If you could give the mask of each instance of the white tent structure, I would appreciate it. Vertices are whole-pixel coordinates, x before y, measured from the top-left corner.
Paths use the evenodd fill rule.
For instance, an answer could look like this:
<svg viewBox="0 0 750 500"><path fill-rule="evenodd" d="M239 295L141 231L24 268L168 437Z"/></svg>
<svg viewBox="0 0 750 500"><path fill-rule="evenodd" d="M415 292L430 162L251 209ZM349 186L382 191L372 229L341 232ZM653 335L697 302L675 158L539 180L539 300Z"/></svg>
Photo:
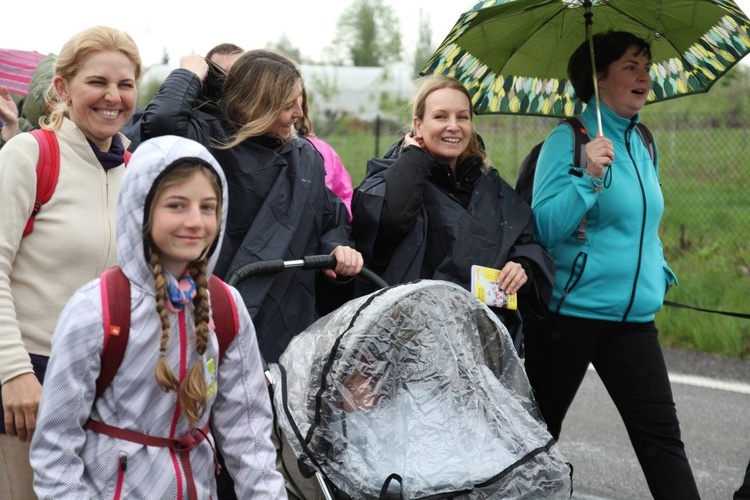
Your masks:
<svg viewBox="0 0 750 500"><path fill-rule="evenodd" d="M398 64L387 67L364 67L321 65L301 65L305 81L305 85L310 96L311 106L316 114L327 114L332 115L347 114L365 121L372 121L379 115L383 118L401 119L394 115L394 109L383 106L384 102L394 102L412 99L415 90L412 68L405 64Z"/></svg>
<svg viewBox="0 0 750 500"><path fill-rule="evenodd" d="M415 89L412 68L408 65L402 63L386 67L366 67L319 65L301 65L310 101L310 106L314 115L331 116L346 115L369 122L375 120L378 115L384 119L402 120L391 103L407 101L413 97ZM138 86L145 90L154 85L159 85L174 68L171 64L154 64L145 69Z"/></svg>

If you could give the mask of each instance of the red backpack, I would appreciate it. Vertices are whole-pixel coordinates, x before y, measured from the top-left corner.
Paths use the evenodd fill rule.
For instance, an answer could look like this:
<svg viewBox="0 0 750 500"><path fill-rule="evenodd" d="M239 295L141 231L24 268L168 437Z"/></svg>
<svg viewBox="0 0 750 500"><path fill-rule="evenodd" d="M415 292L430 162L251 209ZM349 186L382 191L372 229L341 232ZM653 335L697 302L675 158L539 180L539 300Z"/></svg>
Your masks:
<svg viewBox="0 0 750 500"><path fill-rule="evenodd" d="M100 375L97 381L96 398L100 397L112 381L123 359L128 339L130 327L130 283L118 265L105 270L101 275L101 289L104 337ZM237 306L226 284L213 274L209 279L208 285L211 299L211 307L215 331L219 345L219 362L238 332L239 322Z"/></svg>
<svg viewBox="0 0 750 500"><path fill-rule="evenodd" d="M105 270L101 275L101 289L104 335L104 340L101 357L101 369L96 384L96 399L101 396L113 380L123 359L127 344L130 327L130 282L118 266L114 266ZM170 448L177 454L187 480L188 496L190 500L197 500L197 493L190 460L190 452L207 438L210 431L209 423L195 432L190 431L180 438L163 438L112 426L89 418L83 428L115 438L147 446ZM219 363L237 333L239 324L237 308L229 289L218 277L210 276L209 287L215 332L219 343ZM119 466L118 474L123 474L127 466L127 456L121 456ZM120 498L121 489L115 491L115 498ZM222 469L216 461L216 474Z"/></svg>
<svg viewBox="0 0 750 500"><path fill-rule="evenodd" d="M55 190L58 181L60 168L60 152L59 145L55 132L44 129L35 129L30 132L37 140L39 147L39 156L36 169L37 179L36 193L34 206L23 233L24 237L32 232L35 218L43 204L47 203L50 199ZM124 162L126 166L132 154L127 150L124 154Z"/></svg>

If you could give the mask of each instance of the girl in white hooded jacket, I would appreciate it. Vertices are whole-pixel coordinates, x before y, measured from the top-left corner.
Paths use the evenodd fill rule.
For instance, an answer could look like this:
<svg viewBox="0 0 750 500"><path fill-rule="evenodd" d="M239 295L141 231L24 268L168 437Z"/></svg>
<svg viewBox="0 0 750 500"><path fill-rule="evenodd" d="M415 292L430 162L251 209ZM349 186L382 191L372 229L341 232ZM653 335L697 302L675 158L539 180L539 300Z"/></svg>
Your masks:
<svg viewBox="0 0 750 500"><path fill-rule="evenodd" d="M227 211L227 187L224 175L216 160L204 147L188 139L166 136L143 143L133 156L125 174L117 205L117 246L119 266L130 283L131 328L124 357L108 388L97 398L95 385L101 369L104 340L101 279L94 280L76 291L61 314L52 341L52 351L42 395L38 425L30 448L35 490L40 499L94 498L193 499L216 498L214 445L223 452L238 498L286 498L282 477L274 470L275 451L271 443L272 412L264 381L254 327L237 290L228 288L238 308L238 333L220 360L207 283L218 255ZM165 446L141 444L145 441L165 442L186 439L197 444L188 452Z"/></svg>

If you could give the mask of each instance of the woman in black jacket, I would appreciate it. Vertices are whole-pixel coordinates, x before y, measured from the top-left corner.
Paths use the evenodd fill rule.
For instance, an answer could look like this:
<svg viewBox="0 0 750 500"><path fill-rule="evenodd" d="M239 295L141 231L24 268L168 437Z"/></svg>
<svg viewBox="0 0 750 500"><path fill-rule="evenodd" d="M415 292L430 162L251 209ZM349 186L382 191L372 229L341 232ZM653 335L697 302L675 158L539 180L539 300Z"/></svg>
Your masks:
<svg viewBox="0 0 750 500"><path fill-rule="evenodd" d="M519 311L494 309L513 337L516 348L520 353L522 320L520 314L543 314L550 296L554 269L550 258L532 238L533 221L529 207L488 163L487 157L473 128L471 103L468 91L456 80L439 75L425 78L416 94L413 111L413 129L382 159L370 160L365 180L355 193L352 205L355 240L367 263L391 284L422 278L448 280L469 289L471 281L471 266L475 264L502 270L497 282L505 293L519 293Z"/></svg>
<svg viewBox="0 0 750 500"><path fill-rule="evenodd" d="M326 271L331 277L356 275L362 267L362 256L353 248L347 211L341 200L326 188L324 182L325 171L322 158L310 144L296 135L294 125L302 116L301 104L303 83L301 72L294 62L282 54L268 50L253 50L244 53L232 66L224 79L221 96L217 102L207 101L200 90L210 68L204 59L196 55L182 57L180 67L169 75L145 111L140 126L141 139L170 134L194 139L210 149L226 173L229 191L229 209L226 232L215 274L223 278L249 262L280 259L298 259L310 254L334 254L338 261L335 271ZM275 362L293 337L316 320L315 297L315 273L303 270L288 270L275 275L256 277L237 286L255 323L261 353L267 362Z"/></svg>

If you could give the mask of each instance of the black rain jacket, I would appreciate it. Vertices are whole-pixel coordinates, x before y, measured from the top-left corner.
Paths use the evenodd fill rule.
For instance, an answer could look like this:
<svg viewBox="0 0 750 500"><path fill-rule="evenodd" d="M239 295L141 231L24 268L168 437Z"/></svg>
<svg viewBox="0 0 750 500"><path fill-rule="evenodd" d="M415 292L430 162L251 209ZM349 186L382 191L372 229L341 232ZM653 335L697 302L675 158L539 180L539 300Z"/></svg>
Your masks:
<svg viewBox="0 0 750 500"><path fill-rule="evenodd" d="M536 317L544 317L552 291L554 276L554 263L547 253L533 238L533 220L531 209L499 175L493 167L483 173L480 158L471 156L458 166L454 175L447 164L437 162L423 150L414 146L401 149L403 138L381 159L370 159L365 179L355 192L352 204L354 238L368 265L378 272L389 284L402 283L422 278L450 281L470 290L472 264L501 269L507 261L519 262L531 280L519 291L519 311L493 309L511 333L516 349L520 352L522 337L522 312Z"/></svg>

